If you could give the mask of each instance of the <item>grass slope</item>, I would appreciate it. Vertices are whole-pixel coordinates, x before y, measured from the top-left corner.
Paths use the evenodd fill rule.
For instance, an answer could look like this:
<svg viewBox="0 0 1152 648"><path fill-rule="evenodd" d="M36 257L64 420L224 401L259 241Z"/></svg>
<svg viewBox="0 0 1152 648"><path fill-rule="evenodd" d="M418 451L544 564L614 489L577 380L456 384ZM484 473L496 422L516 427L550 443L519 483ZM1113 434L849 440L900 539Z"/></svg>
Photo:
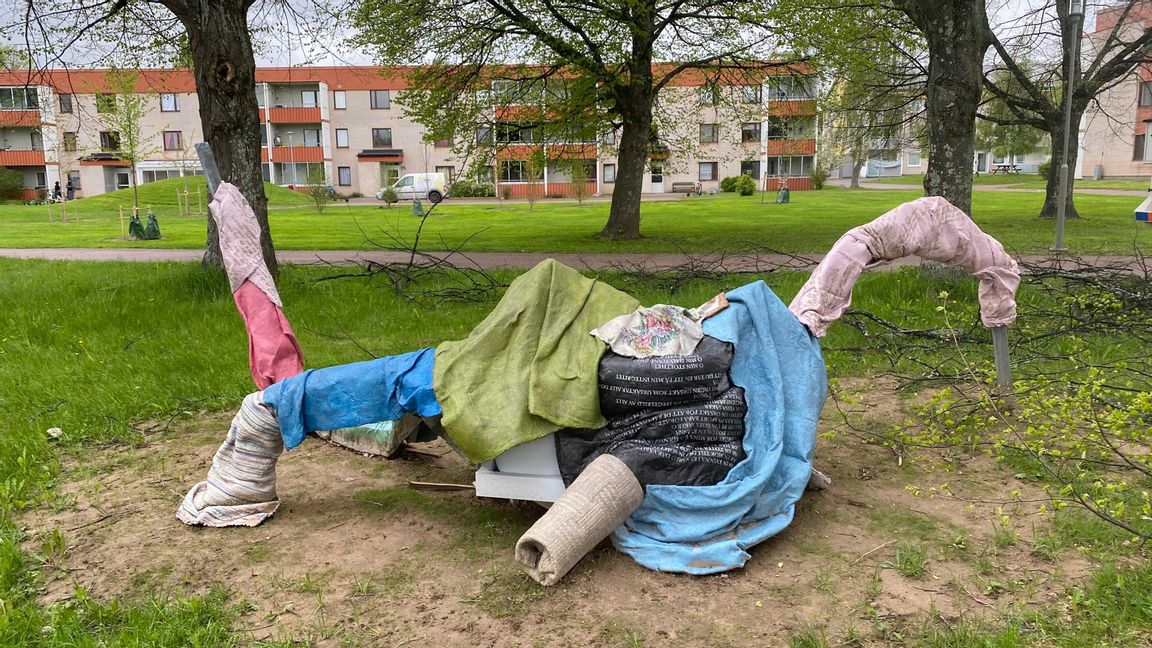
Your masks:
<svg viewBox="0 0 1152 648"><path fill-rule="evenodd" d="M644 203L642 209L642 241L607 241L596 236L608 216L609 205L605 201L586 204L543 202L531 210L523 203L462 204L450 200L437 207L424 228L423 249L445 249L466 242L468 251L585 252L633 252L638 253L741 250L752 244L787 252L824 252L846 231L920 195L918 191L881 191L828 189L816 192L794 192L791 204L778 206L772 200L726 195ZM204 244L204 217L161 216L163 241L133 242L119 240L120 226L114 210L80 209L80 220L66 224L46 222L44 207L0 207L0 247L123 247L198 248ZM322 214L289 205L270 210L271 233L278 249L369 249L388 240L386 231L412 238L419 222L403 204L386 210L372 205L330 205ZM1131 197L1080 195L1076 202L1083 217L1066 223L1066 244L1080 253L1130 253L1133 245L1152 246L1152 227L1134 221L1133 210L1138 201ZM1054 223L1036 218L1044 197L1039 194L980 192L974 195L974 221L1014 252L1045 252L1052 243Z"/></svg>

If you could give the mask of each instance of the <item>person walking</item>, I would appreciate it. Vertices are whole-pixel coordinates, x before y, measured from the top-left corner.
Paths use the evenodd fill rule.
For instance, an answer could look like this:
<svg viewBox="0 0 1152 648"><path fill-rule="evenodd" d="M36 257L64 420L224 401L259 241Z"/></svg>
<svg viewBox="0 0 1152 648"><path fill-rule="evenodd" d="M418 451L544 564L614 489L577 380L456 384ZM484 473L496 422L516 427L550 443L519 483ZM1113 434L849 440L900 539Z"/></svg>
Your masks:
<svg viewBox="0 0 1152 648"><path fill-rule="evenodd" d="M59 202L61 198L61 187L59 181L55 181L52 193L52 198L53 202Z"/></svg>
<svg viewBox="0 0 1152 648"><path fill-rule="evenodd" d="M70 201L74 199L75 195L75 190L72 178L69 177L66 184L66 200Z"/></svg>

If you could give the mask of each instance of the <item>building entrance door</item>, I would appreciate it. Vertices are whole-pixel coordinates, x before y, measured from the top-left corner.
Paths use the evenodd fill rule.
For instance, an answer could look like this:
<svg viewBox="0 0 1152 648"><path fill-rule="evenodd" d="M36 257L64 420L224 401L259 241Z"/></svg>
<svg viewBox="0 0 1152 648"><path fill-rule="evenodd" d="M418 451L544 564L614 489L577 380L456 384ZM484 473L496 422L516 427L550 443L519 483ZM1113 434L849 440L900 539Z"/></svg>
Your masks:
<svg viewBox="0 0 1152 648"><path fill-rule="evenodd" d="M663 163L656 162L651 164L651 182L650 193L664 193Z"/></svg>

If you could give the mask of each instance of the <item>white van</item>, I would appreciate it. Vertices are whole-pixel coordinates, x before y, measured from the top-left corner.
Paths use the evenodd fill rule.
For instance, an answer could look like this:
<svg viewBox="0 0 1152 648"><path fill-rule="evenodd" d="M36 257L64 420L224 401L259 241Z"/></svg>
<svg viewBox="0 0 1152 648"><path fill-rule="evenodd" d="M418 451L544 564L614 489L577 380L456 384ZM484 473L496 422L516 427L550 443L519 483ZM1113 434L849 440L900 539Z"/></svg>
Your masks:
<svg viewBox="0 0 1152 648"><path fill-rule="evenodd" d="M445 175L441 173L418 173L403 175L391 187L399 200L412 200L416 198L426 199L434 204L441 202L447 193ZM383 200L384 188L375 193L378 200Z"/></svg>

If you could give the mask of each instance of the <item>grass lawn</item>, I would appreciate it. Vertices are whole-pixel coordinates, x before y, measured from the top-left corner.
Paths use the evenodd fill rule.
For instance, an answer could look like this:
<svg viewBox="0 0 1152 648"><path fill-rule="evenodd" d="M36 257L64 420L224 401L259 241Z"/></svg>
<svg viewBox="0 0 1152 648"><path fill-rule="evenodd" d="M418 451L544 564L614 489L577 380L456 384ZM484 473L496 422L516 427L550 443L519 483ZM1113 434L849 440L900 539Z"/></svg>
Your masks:
<svg viewBox="0 0 1152 648"><path fill-rule="evenodd" d="M437 207L425 226L422 247L427 250L451 248L470 238L465 249L476 251L543 252L657 252L741 250L753 245L788 252L824 252L845 232L920 194L916 191L829 190L793 193L790 205L776 205L770 196L761 204L760 196L740 197L730 194L642 204L642 241L606 241L595 236L606 221L609 205L605 202L583 204L540 202L531 211L524 203L468 205L449 200ZM120 241L115 205L126 196L112 194L75 202L80 216L68 223L48 222L44 206L0 206L0 247L126 247L199 248L204 240L204 216L177 216L174 203L155 203L164 240L152 242ZM277 249L366 249L387 241L384 231L412 237L418 222L405 204L384 210L374 205L331 205L320 215L307 206L307 197L284 190L273 192L270 222ZM1077 253L1130 252L1134 243L1146 247L1152 243L1152 228L1133 220L1136 198L1082 195L1076 199L1083 218L1067 222L1066 244ZM1054 224L1036 217L1042 203L1041 195L981 192L974 194L974 221L1014 252L1044 252L1052 244Z"/></svg>
<svg viewBox="0 0 1152 648"><path fill-rule="evenodd" d="M0 260L0 449L0 646L183 646L298 645L289 640L254 644L236 624L244 609L243 595L186 582L125 601L82 595L66 604L45 605L36 601L46 573L64 551L62 541L27 538L13 518L31 507L69 508L57 460L62 451L82 462L107 444L141 442L135 421L202 418L212 411L231 410L252 387L247 371L246 338L223 277L189 264L132 264ZM1111 639L1145 637L1152 620L1152 568L1139 556L1121 555L1115 547L1110 554L1094 555L1082 585L996 616L946 619L935 613L898 620L880 616L869 604L849 614L869 629L867 642L849 641L842 645L977 646L1106 646ZM465 335L491 308L491 303L445 303L426 309L392 295L384 285L365 279L317 281L333 271L309 267L286 267L278 283L310 368L367 358L356 342L377 355L404 352ZM868 275L861 279L853 304L909 328L944 326L936 295L946 287L951 293L949 317L961 322L975 319L975 285L927 278L912 270ZM997 561L1008 561L1009 553L974 555L973 540L960 537L933 553L896 552L910 574L945 559L939 552L960 552L961 560L980 564L987 581L972 591L936 577L919 582L932 592L958 587L957 599L1000 596L1019 586L996 574ZM833 377L867 376L898 367L876 350L877 338L839 324L822 343ZM699 584L711 594L736 597L742 609L769 608L789 592L755 591L744 573L725 580L656 576L664 588ZM491 564L510 560L504 556L479 567L493 572L491 600L525 619L532 617L528 603L550 596L582 598L578 579L571 595L522 587L523 577L501 576ZM608 277L646 302L695 304L748 278L692 283L676 293ZM324 610L323 575L307 575L282 586L312 596L299 606ZM379 573L383 583L416 597L427 594L416 586L428 564L409 572ZM806 278L802 273L777 273L763 277L786 302ZM611 645L624 632L634 646L674 645L613 625L595 645ZM803 611L797 609L791 646L828 646L820 631L803 629ZM834 572L816 575L815 589L831 589L851 577L848 559ZM841 501L805 518L861 511ZM670 612L699 606L671 595L658 603ZM746 646L710 636L676 646ZM969 465L960 475L924 473L927 483L967 480ZM777 561L771 548L758 549L758 563L771 573ZM403 501L419 504L445 500L404 491ZM881 564L862 576L879 593ZM1067 549L1067 560L1087 564L1088 550ZM615 557L598 557L597 571L610 573ZM830 196L873 198L877 194L825 192ZM372 581L355 584L359 596L369 596ZM410 526L402 505L395 513L403 530ZM1007 470L991 487L1003 490L1012 471ZM850 559L871 548L850 543ZM54 426L64 433L51 441L44 431ZM238 533L221 534L224 543L240 542ZM737 208L737 200L724 198L711 203ZM917 353L952 353L946 345ZM455 623L428 618L423 622L444 627ZM877 463L889 471L894 464L887 456ZM177 499L179 484L161 497ZM786 578L800 569L789 561ZM496 622L479 612L482 626ZM882 527L891 522L876 516L874 523ZM382 495L367 498L379 508ZM1068 542L1082 549L1087 539ZM1041 298L1025 291L1021 300ZM355 624L336 619L336 628ZM1012 538L998 551L1009 552ZM798 580L805 592L814 588Z"/></svg>

